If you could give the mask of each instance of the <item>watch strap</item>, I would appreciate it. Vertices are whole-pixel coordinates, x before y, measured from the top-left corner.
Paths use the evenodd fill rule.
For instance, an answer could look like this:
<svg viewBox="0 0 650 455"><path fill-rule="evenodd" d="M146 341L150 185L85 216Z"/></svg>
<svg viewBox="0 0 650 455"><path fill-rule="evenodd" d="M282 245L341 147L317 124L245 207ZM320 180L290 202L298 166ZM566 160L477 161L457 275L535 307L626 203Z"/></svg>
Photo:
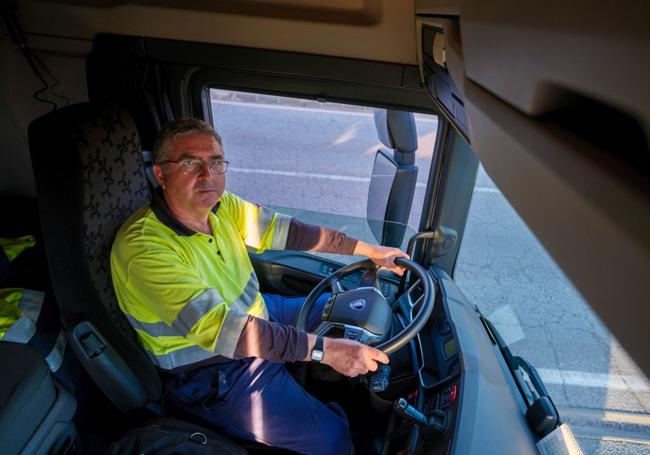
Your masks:
<svg viewBox="0 0 650 455"><path fill-rule="evenodd" d="M311 360L315 362L321 362L324 355L324 342L323 337L319 335L316 338L316 340L312 349L310 355Z"/></svg>

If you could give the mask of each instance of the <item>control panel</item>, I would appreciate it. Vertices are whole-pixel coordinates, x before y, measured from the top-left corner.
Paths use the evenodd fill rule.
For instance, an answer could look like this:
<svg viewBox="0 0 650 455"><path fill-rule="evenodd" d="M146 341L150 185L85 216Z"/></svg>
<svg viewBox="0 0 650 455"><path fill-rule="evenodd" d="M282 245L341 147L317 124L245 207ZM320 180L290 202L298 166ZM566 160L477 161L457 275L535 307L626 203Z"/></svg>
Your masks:
<svg viewBox="0 0 650 455"><path fill-rule="evenodd" d="M397 289L395 285L380 278L379 281L380 290L385 297L389 299L393 296ZM340 281L341 284L348 283L350 284L350 289L357 286L361 280L363 272L357 272L346 277ZM335 266L335 265L327 263L321 263L319 267L319 272L324 275L328 276L338 269L340 265Z"/></svg>

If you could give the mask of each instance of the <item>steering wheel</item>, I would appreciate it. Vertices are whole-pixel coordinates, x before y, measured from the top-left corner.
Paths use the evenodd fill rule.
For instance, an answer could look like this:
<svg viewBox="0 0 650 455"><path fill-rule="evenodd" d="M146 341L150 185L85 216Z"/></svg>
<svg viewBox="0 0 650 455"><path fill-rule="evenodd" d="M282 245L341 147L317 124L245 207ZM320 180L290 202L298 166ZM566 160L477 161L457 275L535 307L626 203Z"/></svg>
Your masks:
<svg viewBox="0 0 650 455"><path fill-rule="evenodd" d="M405 258L396 258L395 263L413 273L422 284L422 296L412 303L412 309L421 301L418 312L398 334L389 338L393 311L380 290L377 275L378 266L369 260L352 263L339 269L324 279L313 289L304 302L297 318L296 329L306 331L307 317L317 298L324 292L331 289L332 295L325 304L321 317L321 323L313 333L320 335L352 339L364 344L371 345L388 355L398 350L408 343L422 328L428 319L434 306L435 290L431 276L418 264ZM352 290L344 290L339 283L343 278L361 270L365 270L359 287Z"/></svg>

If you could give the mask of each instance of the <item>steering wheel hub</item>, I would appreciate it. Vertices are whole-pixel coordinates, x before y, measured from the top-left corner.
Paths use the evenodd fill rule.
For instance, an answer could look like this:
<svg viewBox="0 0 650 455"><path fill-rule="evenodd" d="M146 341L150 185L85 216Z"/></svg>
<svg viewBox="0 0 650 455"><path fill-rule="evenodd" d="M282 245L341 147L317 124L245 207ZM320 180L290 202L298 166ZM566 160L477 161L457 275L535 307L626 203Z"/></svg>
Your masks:
<svg viewBox="0 0 650 455"><path fill-rule="evenodd" d="M329 299L324 308L322 317L324 325L330 322L336 322L344 326L354 326L363 329L373 335L373 342L386 338L390 331L392 311L384 296L375 287L362 287L352 290L335 294Z"/></svg>

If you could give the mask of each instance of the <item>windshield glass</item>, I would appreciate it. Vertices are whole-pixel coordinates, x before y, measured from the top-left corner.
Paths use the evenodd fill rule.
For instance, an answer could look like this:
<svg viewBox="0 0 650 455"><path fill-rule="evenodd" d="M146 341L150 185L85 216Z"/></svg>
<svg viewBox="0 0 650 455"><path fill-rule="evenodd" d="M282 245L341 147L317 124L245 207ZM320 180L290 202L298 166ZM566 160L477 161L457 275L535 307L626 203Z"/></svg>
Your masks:
<svg viewBox="0 0 650 455"><path fill-rule="evenodd" d="M498 189L481 166L477 175L465 231L453 278L466 295L494 325L514 356L522 356L536 367L562 417L571 424L584 452L592 454L625 453L647 453L650 430L650 384L645 376L574 287Z"/></svg>
<svg viewBox="0 0 650 455"><path fill-rule="evenodd" d="M408 240L419 226L438 124L437 116L414 113L417 144L414 158L417 174L411 209L406 226L395 224L390 225L373 219L382 219L390 191L381 176L394 174L389 165L395 154L379 138L372 107L225 90L215 88L210 90L212 120L223 141L224 152L230 163L226 179L226 188L251 202L270 206L308 223L324 225L370 243L381 243L376 239L402 239L402 248L406 249ZM326 255L341 263L349 263L360 258ZM387 158L376 165L378 150Z"/></svg>
<svg viewBox="0 0 650 455"><path fill-rule="evenodd" d="M269 207L276 211L295 217L301 221L326 227L337 230L357 239L373 244L378 244L380 243L374 234L378 232L383 232L387 237L394 238L394 236L399 235L403 238L400 248L405 252L408 245L408 240L416 233L409 227L399 223L387 222L375 220L370 220L360 217L317 212L313 211L273 206ZM358 256L349 256L321 253L311 253L345 264L354 262L364 258Z"/></svg>

